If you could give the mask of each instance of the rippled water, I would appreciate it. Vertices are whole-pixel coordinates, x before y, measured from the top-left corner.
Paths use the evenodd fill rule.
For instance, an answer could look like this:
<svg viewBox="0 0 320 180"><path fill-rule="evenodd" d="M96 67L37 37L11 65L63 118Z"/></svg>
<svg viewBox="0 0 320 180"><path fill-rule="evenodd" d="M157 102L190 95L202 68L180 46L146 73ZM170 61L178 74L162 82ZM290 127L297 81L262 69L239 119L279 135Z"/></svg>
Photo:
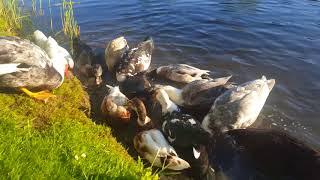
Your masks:
<svg viewBox="0 0 320 180"><path fill-rule="evenodd" d="M126 36L130 43L134 44L148 35L154 38L156 47L153 58L153 65L173 63L186 63L211 70L214 75L232 74L235 82L245 82L265 75L269 78L276 78L276 85L271 93L255 127L277 128L288 131L294 135L315 146L320 148L320 54L320 2L308 0L218 0L124 0L113 1L91 0L83 0L74 5L77 20L81 28L81 38L92 47L103 48L108 41L120 35ZM35 18L34 24L42 29L46 26L48 30L50 17L49 8L44 8L44 16ZM60 14L58 1L51 0L54 26L59 27Z"/></svg>

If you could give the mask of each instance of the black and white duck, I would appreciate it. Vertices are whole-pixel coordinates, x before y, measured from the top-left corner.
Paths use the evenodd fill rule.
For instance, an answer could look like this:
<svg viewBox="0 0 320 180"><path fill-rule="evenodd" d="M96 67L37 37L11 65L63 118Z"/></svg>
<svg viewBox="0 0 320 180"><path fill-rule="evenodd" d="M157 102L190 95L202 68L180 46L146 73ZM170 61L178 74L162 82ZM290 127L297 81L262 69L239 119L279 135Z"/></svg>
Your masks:
<svg viewBox="0 0 320 180"><path fill-rule="evenodd" d="M147 37L144 41L140 43L135 47L130 49L123 54L120 60L115 66L116 68L116 77L117 81L121 82L125 81L127 77L134 76L138 74L138 73L145 72L147 71L149 67L151 62L152 52L154 48L154 44L152 39L151 37Z"/></svg>
<svg viewBox="0 0 320 180"><path fill-rule="evenodd" d="M112 73L114 73L116 68L115 66L118 64L121 59L121 58L125 52L129 50L129 47L126 40L123 36L121 36L109 42L105 50L105 59L108 70Z"/></svg>
<svg viewBox="0 0 320 180"><path fill-rule="evenodd" d="M65 54L61 52L59 46L53 38L49 38L44 44L46 48L46 51L42 49L28 40L23 39L16 37L0 37L0 88L19 89L32 97L46 102L51 97L56 97L47 91L59 87L62 83L69 67L73 66L73 60L65 58ZM43 90L36 93L30 91L29 89L34 90Z"/></svg>
<svg viewBox="0 0 320 180"><path fill-rule="evenodd" d="M157 129L155 129L153 124L150 118L148 117L146 109L143 102L139 98L134 98L129 101L127 106L137 115L137 126L138 124L137 133L133 140L134 147L139 154L145 159L149 161L152 164L157 167L166 168L173 170L180 170L185 169L190 167L189 163L184 160L179 158L174 148L169 145L169 144L163 135L162 132Z"/></svg>
<svg viewBox="0 0 320 180"><path fill-rule="evenodd" d="M159 130L155 129L151 129L149 130L143 131L138 134L134 137L134 146L137 151L142 157L146 159L153 165L157 167L174 170L181 170L185 169L190 168L190 167L189 163L179 157L176 152L174 148L171 146L169 144L163 135Z"/></svg>
<svg viewBox="0 0 320 180"><path fill-rule="evenodd" d="M262 78L247 82L236 87L230 89L225 92L216 99L210 110L203 120L202 123L202 127L213 135L215 131L224 131L230 129L234 129L245 128L253 124L256 120L265 103L268 96L275 84L275 79L269 79L268 81L264 75Z"/></svg>
<svg viewBox="0 0 320 180"><path fill-rule="evenodd" d="M206 79L210 79L209 74L210 71L208 70L204 70L185 64L170 64L172 65L162 66L161 66L152 71L151 74L154 73L156 73L156 75L169 80L180 83L189 83L196 80Z"/></svg>
<svg viewBox="0 0 320 180"><path fill-rule="evenodd" d="M185 153L180 155L190 163L191 167L196 168L201 174L199 179L203 179L210 172L215 171L217 175L222 174L229 179L318 179L317 171L320 169L320 152L315 150L299 140L286 133L277 130L267 129L256 129L252 128L244 129L235 129L224 132L220 132L212 136L202 128L191 123L178 121L174 122L170 121L163 127L165 136L172 136L176 137L172 144L176 149L183 148ZM210 171L202 171L206 167Z"/></svg>
<svg viewBox="0 0 320 180"><path fill-rule="evenodd" d="M162 121L161 125L162 127L165 126L166 123L171 121L175 122L176 121L187 121L193 124L197 124L196 122L197 120L192 116L186 113L181 112L180 108L173 102L170 100L168 95L165 90L161 88L157 88L154 92L154 95L153 95L156 101L160 103L161 107L162 115ZM168 136L167 137L170 143L175 140L173 136L170 136L170 131Z"/></svg>
<svg viewBox="0 0 320 180"><path fill-rule="evenodd" d="M176 104L183 107L201 109L207 112L209 110L216 98L232 87L235 87L231 84L226 84L232 76L227 76L229 77L224 77L215 79L207 80L209 79L196 80L191 82L186 85L181 89L170 86L162 86L161 88L165 90L169 96L172 101Z"/></svg>

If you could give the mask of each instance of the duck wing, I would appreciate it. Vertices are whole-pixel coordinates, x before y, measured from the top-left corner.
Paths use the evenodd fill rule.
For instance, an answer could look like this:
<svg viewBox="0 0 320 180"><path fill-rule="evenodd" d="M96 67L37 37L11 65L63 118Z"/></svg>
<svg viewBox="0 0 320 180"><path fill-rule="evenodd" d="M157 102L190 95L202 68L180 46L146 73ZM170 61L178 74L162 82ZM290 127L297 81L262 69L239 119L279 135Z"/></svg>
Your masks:
<svg viewBox="0 0 320 180"><path fill-rule="evenodd" d="M129 47L126 40L123 36L122 36L115 39L108 43L107 47L105 50L105 59L108 69L110 72L114 72L116 64L117 65L118 65L124 53L129 50Z"/></svg>
<svg viewBox="0 0 320 180"><path fill-rule="evenodd" d="M195 106L210 107L218 96L219 96L223 93L228 89L225 85L232 76L227 76L229 77L225 77L209 80L196 80L186 85L182 90L182 97L186 106Z"/></svg>
<svg viewBox="0 0 320 180"><path fill-rule="evenodd" d="M223 130L232 129L242 128L246 128L255 122L255 121L264 105L267 98L274 85L275 81L274 79L267 80L264 76L260 79L259 79L245 83L235 88L232 88L223 93L222 95L217 98L206 117L204 119L202 124L204 128L208 130L218 128Z"/></svg>
<svg viewBox="0 0 320 180"><path fill-rule="evenodd" d="M185 64L171 64L173 65L163 66L157 68L157 74L161 76L169 79L173 81L184 83L189 83L195 80L199 80L204 78L201 76L208 76L208 70L202 70L198 68Z"/></svg>
<svg viewBox="0 0 320 180"><path fill-rule="evenodd" d="M33 66L41 67L43 68L47 65L52 65L52 64L46 52L36 45L30 42L29 40L21 39L17 37L0 37L0 64L4 65L5 64L24 64L24 67Z"/></svg>
<svg viewBox="0 0 320 180"><path fill-rule="evenodd" d="M152 52L154 48L154 44L152 39L153 38L149 37L144 41L140 43L136 46L137 47L131 49L125 53L124 54L121 61L119 62L117 72L117 77L118 81L122 81L126 78L123 77L132 76L133 76L141 72L147 71L151 63Z"/></svg>

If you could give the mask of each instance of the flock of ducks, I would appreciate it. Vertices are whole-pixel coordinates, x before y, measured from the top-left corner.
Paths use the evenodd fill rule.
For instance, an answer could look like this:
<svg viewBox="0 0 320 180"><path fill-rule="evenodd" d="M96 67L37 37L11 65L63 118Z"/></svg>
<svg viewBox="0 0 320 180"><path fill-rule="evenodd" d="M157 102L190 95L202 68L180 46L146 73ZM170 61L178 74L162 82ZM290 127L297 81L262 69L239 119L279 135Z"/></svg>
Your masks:
<svg viewBox="0 0 320 180"><path fill-rule="evenodd" d="M104 98L101 105L101 112L109 119L120 122L124 125L131 123L137 124L136 133L132 140L137 152L154 166L178 171L183 170L188 172L196 179L212 179L215 172L223 172L224 176L233 179L298 179L304 178L314 179L318 177L317 172L320 168L320 153L285 133L275 130L250 128L257 118L264 105L266 100L275 84L275 80L263 77L241 84L229 82L231 76L215 78L210 77L210 72L185 64L175 64L158 67L149 71L154 45L153 39L148 37L134 47L130 47L124 37L119 37L109 43L105 51L105 61L108 70L118 82L117 86L106 85L109 89ZM84 46L87 50L75 56L82 60L75 63L69 53L63 48L51 37L46 37L42 32L37 30L34 34L34 42L16 37L0 37L0 89L19 89L34 98L45 101L54 96L48 91L60 86L69 69L74 67L80 75L91 78L93 83L99 85L103 80L101 76L103 71L101 65L93 64L91 49L79 41L80 46ZM152 81L158 78L164 80L167 84L157 84ZM41 90L33 93L29 90Z"/></svg>

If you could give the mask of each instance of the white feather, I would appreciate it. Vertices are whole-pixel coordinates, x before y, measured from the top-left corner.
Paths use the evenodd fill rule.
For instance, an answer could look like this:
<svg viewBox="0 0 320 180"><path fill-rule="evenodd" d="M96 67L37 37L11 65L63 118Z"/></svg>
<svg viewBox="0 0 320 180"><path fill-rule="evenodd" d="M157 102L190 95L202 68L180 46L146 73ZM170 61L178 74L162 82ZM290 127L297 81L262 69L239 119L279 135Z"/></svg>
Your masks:
<svg viewBox="0 0 320 180"><path fill-rule="evenodd" d="M9 74L15 72L19 72L28 71L31 69L29 68L18 68L17 66L21 65L19 64L21 63L12 63L8 64L0 64L0 75Z"/></svg>
<svg viewBox="0 0 320 180"><path fill-rule="evenodd" d="M171 100L176 104L182 106L183 106L184 102L182 95L182 90L174 87L172 86L164 86L163 88L166 92Z"/></svg>

